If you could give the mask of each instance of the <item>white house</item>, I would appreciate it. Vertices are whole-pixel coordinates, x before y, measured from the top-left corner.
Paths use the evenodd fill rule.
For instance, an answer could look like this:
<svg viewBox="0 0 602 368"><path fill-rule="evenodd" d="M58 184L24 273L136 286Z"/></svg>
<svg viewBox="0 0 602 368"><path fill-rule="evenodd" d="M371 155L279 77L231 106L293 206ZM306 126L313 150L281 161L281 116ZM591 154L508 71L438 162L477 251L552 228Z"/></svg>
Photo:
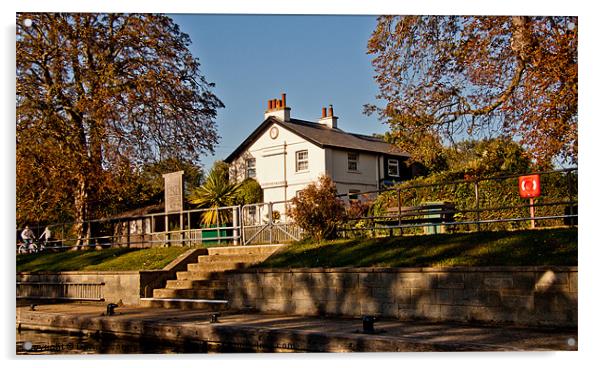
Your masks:
<svg viewBox="0 0 602 368"><path fill-rule="evenodd" d="M302 120L291 118L291 108L286 105L286 95L282 93L282 99L269 100L264 120L225 160L230 166L230 178L239 181L249 178L255 178L263 188L264 202L277 202L290 200L309 183L314 182L323 174L329 175L336 184L338 193L356 193L377 190L388 184L409 179L412 175L411 170L404 162L409 156L392 145L376 137L346 132L339 128L338 118L334 116L332 105L327 109L322 107L322 117L316 122Z"/></svg>

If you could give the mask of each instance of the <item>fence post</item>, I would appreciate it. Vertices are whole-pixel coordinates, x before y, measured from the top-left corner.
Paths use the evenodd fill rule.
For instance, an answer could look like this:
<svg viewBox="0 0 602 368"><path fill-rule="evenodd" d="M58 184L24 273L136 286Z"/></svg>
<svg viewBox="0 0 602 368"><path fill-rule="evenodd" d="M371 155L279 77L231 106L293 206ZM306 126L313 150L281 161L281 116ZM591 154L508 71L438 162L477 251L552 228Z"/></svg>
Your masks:
<svg viewBox="0 0 602 368"><path fill-rule="evenodd" d="M164 218L164 222L165 226L164 230L165 234L164 238L165 242L165 244L168 248L171 245L169 237L169 216L166 211Z"/></svg>
<svg viewBox="0 0 602 368"><path fill-rule="evenodd" d="M569 198L569 222L568 220L569 226L574 226L575 224L574 218L573 215L573 203L572 186L571 171L568 171L566 177L567 177Z"/></svg>
<svg viewBox="0 0 602 368"><path fill-rule="evenodd" d="M127 246L129 249L130 245L130 220L128 219L126 223L127 228L126 235L126 240Z"/></svg>
<svg viewBox="0 0 602 368"><path fill-rule="evenodd" d="M274 203L270 202L268 204L268 214L269 234L269 243L272 244L273 240L272 231L273 233L273 204Z"/></svg>
<svg viewBox="0 0 602 368"><path fill-rule="evenodd" d="M184 218L183 213L181 208L180 210L180 214L179 218L180 228L181 246L185 246L186 244L185 233L184 224L183 222Z"/></svg>
<svg viewBox="0 0 602 368"><path fill-rule="evenodd" d="M233 245L238 245L239 243L239 233L240 235L239 228L239 220L240 206L238 206L232 209L233 217Z"/></svg>
<svg viewBox="0 0 602 368"><path fill-rule="evenodd" d="M401 230L402 221L401 218L401 203L400 192L400 188L397 188L397 199L398 225Z"/></svg>
<svg viewBox="0 0 602 368"><path fill-rule="evenodd" d="M478 181L475 180L474 182L475 198L475 205L477 221L477 231L480 231L480 212L479 193L479 188Z"/></svg>

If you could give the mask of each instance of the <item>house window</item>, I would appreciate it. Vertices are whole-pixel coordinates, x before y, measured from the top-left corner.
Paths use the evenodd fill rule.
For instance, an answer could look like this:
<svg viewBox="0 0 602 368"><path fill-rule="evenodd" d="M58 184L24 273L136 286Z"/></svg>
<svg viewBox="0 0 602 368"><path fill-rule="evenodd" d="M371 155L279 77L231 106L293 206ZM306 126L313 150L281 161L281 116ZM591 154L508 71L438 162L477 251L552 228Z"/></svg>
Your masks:
<svg viewBox="0 0 602 368"><path fill-rule="evenodd" d="M256 162L255 158L251 158L253 159L247 159L246 162L246 178L255 178L256 176Z"/></svg>
<svg viewBox="0 0 602 368"><path fill-rule="evenodd" d="M302 151L297 151L296 154L296 172L304 171L308 170L308 153L307 149Z"/></svg>
<svg viewBox="0 0 602 368"><path fill-rule="evenodd" d="M359 155L360 154L356 153L349 152L347 156L348 156L348 171L352 172L356 172L358 171L358 167Z"/></svg>
<svg viewBox="0 0 602 368"><path fill-rule="evenodd" d="M348 195L349 200L357 200L358 198L358 193L360 193L360 190L354 189L350 189Z"/></svg>
<svg viewBox="0 0 602 368"><path fill-rule="evenodd" d="M399 164L398 160L394 159L388 159L387 163L387 167L388 175L394 177L399 177Z"/></svg>

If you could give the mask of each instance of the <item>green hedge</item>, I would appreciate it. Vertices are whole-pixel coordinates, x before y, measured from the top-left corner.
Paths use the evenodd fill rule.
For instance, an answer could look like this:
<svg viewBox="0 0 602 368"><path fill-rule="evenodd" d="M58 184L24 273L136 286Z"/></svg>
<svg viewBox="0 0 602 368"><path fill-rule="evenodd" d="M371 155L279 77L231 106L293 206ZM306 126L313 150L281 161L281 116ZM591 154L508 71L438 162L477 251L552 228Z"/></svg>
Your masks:
<svg viewBox="0 0 602 368"><path fill-rule="evenodd" d="M425 202L441 201L452 202L457 211L468 211L477 209L475 197L475 182L478 186L479 198L478 209L500 209L481 212L458 212L453 216L456 222L483 220L495 220L505 218L530 218L529 200L521 198L518 193L518 178L470 180L464 180L463 173L451 173L447 172L414 179L393 187L391 191L381 193L375 200L366 200L369 208L366 214L370 216L387 216L386 208L396 208L398 201L397 189L399 189L399 198L402 207L412 207L421 205ZM535 199L535 216L561 216L568 212L568 204L546 205L551 203L577 201L577 171L544 173L540 174L541 196ZM530 227L530 221L514 221L482 224L478 226L478 230L504 230L525 229ZM565 225L566 219L549 219L536 221L536 227L550 227ZM477 229L477 225L465 225L459 224L445 227L447 231L469 231ZM352 221L351 224L358 229L373 225L371 220ZM423 233L422 227L403 229L403 233ZM382 230L369 235L385 234Z"/></svg>

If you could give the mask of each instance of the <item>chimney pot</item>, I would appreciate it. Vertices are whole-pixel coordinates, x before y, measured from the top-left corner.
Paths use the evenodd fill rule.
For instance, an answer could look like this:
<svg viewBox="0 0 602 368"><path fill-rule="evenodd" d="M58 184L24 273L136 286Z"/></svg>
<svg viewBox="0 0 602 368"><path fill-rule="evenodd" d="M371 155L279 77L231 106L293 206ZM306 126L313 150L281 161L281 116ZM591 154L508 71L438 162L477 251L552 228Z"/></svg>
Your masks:
<svg viewBox="0 0 602 368"><path fill-rule="evenodd" d="M333 110L333 106L331 105L329 105L328 112L328 116L330 117L334 116Z"/></svg>
<svg viewBox="0 0 602 368"><path fill-rule="evenodd" d="M273 106L273 102L272 100L268 100L268 110L272 110Z"/></svg>
<svg viewBox="0 0 602 368"><path fill-rule="evenodd" d="M285 108L286 108L286 93L282 93L282 107Z"/></svg>
<svg viewBox="0 0 602 368"><path fill-rule="evenodd" d="M327 111L326 107L323 107L322 110L322 118L325 118L327 115Z"/></svg>

